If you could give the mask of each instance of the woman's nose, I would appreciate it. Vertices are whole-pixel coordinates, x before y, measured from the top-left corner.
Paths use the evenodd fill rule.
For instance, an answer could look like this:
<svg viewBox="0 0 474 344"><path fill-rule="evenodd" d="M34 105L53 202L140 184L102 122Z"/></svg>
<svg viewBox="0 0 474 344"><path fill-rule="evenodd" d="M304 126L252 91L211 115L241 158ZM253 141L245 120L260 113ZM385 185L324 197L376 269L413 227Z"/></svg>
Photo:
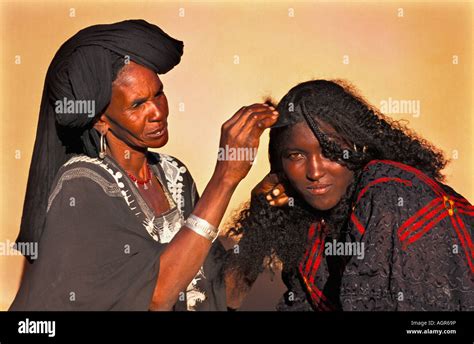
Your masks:
<svg viewBox="0 0 474 344"><path fill-rule="evenodd" d="M167 113L167 106L165 106L158 100L154 100L152 101L151 101L148 110L147 108L150 121L158 121L166 119L168 114Z"/></svg>
<svg viewBox="0 0 474 344"><path fill-rule="evenodd" d="M313 181L317 181L322 178L325 174L324 159L321 157L317 155L312 155L308 162L307 169L307 177L308 179Z"/></svg>

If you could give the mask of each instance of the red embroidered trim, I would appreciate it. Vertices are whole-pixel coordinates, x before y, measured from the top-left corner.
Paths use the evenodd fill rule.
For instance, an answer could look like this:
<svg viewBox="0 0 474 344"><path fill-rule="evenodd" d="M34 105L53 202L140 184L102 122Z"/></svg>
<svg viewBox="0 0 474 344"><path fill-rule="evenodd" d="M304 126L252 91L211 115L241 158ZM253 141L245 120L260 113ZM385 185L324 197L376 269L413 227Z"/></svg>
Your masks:
<svg viewBox="0 0 474 344"><path fill-rule="evenodd" d="M324 311L330 311L335 309L324 294L314 283L315 277L323 256L324 244L324 239L320 237L321 227L320 222L317 227L313 224L309 229L308 238L309 242L315 241L306 251L303 259L299 265L299 271L307 290L310 295L313 305L318 309ZM317 235L319 236L314 240Z"/></svg>
<svg viewBox="0 0 474 344"><path fill-rule="evenodd" d="M403 246L405 247L415 242L419 239L434 226L448 216L450 217L453 227L464 250L471 272L474 272L474 265L472 261L474 258L474 249L471 237L467 230L463 221L458 214L474 215L474 207L464 198L448 195L437 182L416 168L397 162L386 160L373 160L366 165L364 169L371 165L379 162L394 166L406 171L412 173L431 188L439 197L435 198L409 218L398 230L398 233L401 241L407 240ZM422 229L418 233L414 234L418 229ZM354 223L355 217L351 217ZM363 227L359 222L359 227ZM438 205L439 201L442 204ZM423 224L426 227L422 228ZM360 231L356 224L357 229ZM429 219L430 221L426 224Z"/></svg>

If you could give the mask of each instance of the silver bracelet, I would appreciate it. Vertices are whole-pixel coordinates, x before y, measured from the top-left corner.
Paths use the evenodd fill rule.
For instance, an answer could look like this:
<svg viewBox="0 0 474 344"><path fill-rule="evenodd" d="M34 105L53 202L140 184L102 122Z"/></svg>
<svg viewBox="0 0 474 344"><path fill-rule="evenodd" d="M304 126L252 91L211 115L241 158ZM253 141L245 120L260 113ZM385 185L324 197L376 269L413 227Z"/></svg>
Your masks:
<svg viewBox="0 0 474 344"><path fill-rule="evenodd" d="M185 224L186 227L192 230L196 233L200 235L213 242L215 241L218 235L219 231L218 229L209 223L207 221L192 214L186 219Z"/></svg>

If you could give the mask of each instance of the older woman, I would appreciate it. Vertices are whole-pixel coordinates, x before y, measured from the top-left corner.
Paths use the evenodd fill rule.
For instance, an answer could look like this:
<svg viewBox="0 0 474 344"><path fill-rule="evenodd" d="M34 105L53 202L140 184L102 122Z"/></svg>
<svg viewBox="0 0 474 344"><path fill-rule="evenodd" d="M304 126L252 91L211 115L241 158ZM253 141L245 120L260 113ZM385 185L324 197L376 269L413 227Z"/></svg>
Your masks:
<svg viewBox="0 0 474 344"><path fill-rule="evenodd" d="M407 310L474 310L474 248L472 238L474 223L474 208L467 200L443 183L442 170L447 162L440 151L398 123L386 117L364 100L350 84L340 81L315 80L302 83L291 89L278 104L280 117L270 133L269 153L272 172L255 188L249 208L243 210L232 232L241 236L238 255L230 255L227 275L229 304L236 309L264 265L272 267L277 260L283 264L282 278L289 290L278 306L279 310L375 310L384 311Z"/></svg>
<svg viewBox="0 0 474 344"><path fill-rule="evenodd" d="M149 148L162 148L168 141L167 117L168 107L163 85L157 73L166 73L180 61L183 45L155 26L140 20L93 26L80 31L62 46L52 61L46 79L34 152L30 172L19 241L39 242L38 260L30 259L18 294L10 310L156 310L187 309L226 310L225 292L215 257L222 248L217 244L211 246L217 235L217 229L234 190L250 169L251 161L219 161L203 195L199 198L194 182L186 166L177 159L165 154L148 152ZM220 146L256 148L262 131L277 120L277 112L267 105L257 104L240 109L222 128ZM212 254L205 260L210 249Z"/></svg>

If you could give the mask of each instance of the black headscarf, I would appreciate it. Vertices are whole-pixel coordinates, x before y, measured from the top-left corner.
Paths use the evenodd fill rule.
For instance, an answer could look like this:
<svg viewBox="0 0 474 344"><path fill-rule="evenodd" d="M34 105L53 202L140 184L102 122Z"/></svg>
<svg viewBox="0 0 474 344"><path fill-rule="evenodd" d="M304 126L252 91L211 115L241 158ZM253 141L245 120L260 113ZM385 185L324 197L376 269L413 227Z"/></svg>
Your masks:
<svg viewBox="0 0 474 344"><path fill-rule="evenodd" d="M37 132L29 174L20 231L17 242L35 242L39 240L43 230L46 214L48 196L57 171L71 154L83 153L91 157L98 157L99 135L92 125L97 114L101 114L110 102L113 82L119 69L129 60L144 66L159 74L166 73L179 63L183 52L183 43L171 37L158 27L143 20L129 20L118 23L92 26L80 31L63 44L53 59L47 73L42 98ZM94 101L96 112L92 115L86 113L56 112L56 103L65 99L75 101Z"/></svg>

